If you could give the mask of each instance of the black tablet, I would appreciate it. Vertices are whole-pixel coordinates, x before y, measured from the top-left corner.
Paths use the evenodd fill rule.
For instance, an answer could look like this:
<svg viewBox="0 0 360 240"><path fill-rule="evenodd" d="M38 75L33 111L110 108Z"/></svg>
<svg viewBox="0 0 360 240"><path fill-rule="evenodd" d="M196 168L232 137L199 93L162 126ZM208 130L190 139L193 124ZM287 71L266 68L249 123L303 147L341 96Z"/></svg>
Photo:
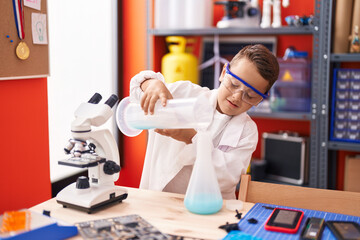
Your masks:
<svg viewBox="0 0 360 240"><path fill-rule="evenodd" d="M302 219L304 214L302 211L298 210L287 209L279 208L275 208L264 226L266 230L273 231L288 233L296 233L298 230Z"/></svg>
<svg viewBox="0 0 360 240"><path fill-rule="evenodd" d="M334 235L335 235L337 239L342 240L360 240L360 226L359 224L355 222L345 221L327 221L326 224Z"/></svg>

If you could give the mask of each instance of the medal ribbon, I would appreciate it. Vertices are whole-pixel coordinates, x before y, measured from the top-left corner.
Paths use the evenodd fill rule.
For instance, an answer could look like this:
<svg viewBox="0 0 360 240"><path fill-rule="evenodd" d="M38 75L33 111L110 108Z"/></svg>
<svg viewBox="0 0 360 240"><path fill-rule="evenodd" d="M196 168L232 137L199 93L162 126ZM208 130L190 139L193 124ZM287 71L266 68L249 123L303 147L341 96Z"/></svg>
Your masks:
<svg viewBox="0 0 360 240"><path fill-rule="evenodd" d="M15 20L16 25L17 29L18 35L21 40L25 38L24 25L24 13L23 0L13 0L13 5Z"/></svg>

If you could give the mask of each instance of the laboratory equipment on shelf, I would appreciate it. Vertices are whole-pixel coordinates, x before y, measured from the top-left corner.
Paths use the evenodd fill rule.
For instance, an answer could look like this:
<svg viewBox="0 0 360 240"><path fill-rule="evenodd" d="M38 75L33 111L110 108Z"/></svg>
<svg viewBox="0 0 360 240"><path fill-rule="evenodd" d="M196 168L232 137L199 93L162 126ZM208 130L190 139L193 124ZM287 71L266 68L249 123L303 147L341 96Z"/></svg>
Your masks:
<svg viewBox="0 0 360 240"><path fill-rule="evenodd" d="M281 6L285 8L289 6L289 1L291 0L263 0L263 6L262 17L260 27L263 28L270 28L268 27L278 28L282 26L281 19ZM273 20L271 24L271 21L271 5L273 5Z"/></svg>
<svg viewBox="0 0 360 240"><path fill-rule="evenodd" d="M312 25L314 24L313 15L305 16L307 15L302 16L294 15L290 15L285 17L285 20L288 25L288 26L292 26L299 27Z"/></svg>
<svg viewBox="0 0 360 240"><path fill-rule="evenodd" d="M214 36L214 40L213 47L214 56L203 63L199 66L199 69L202 70L211 66L214 65L214 89L216 89L219 87L220 83L219 79L221 71L221 64L225 64L229 62L228 60L222 57L221 58L220 52L219 45L220 47L219 40L219 35L215 34Z"/></svg>
<svg viewBox="0 0 360 240"><path fill-rule="evenodd" d="M281 111L310 112L311 106L311 61L308 57L308 53L305 51L298 51L292 47L286 48L286 50L283 58L278 58L279 68L279 75L278 79L270 90L270 98L269 100L271 111Z"/></svg>
<svg viewBox="0 0 360 240"><path fill-rule="evenodd" d="M121 132L127 136L133 137L138 135L145 129L185 129L187 128L204 129L209 125L212 120L214 110L209 101L203 94L196 98L188 98L168 99L166 106L162 106L159 101L155 104L154 114L149 114L145 115L139 103L131 102L129 97L122 99L119 104L116 111L116 122Z"/></svg>
<svg viewBox="0 0 360 240"><path fill-rule="evenodd" d="M167 83L171 83L180 80L188 80L196 84L200 83L199 82L198 71L198 60L193 54L185 52L186 44L186 38L179 36L170 36L165 38L169 49L169 53L165 54L162 59L161 64L161 71L164 76Z"/></svg>
<svg viewBox="0 0 360 240"><path fill-rule="evenodd" d="M90 213L100 208L112 203L119 202L127 198L127 190L113 184L119 177L120 165L120 159L117 144L111 132L107 129L97 129L93 130L92 126L98 127L104 124L113 114L112 108L117 102L119 98L115 95L111 95L109 99L103 104L99 104L102 98L101 94L95 93L91 99L86 103L82 103L75 112L75 119L71 125L71 131L72 137L64 149L66 154L72 156L67 159L58 161L59 165L64 165L81 168L88 168L88 174L89 178L82 176L77 179L77 181L69 185L59 192L56 197L57 202L65 207L75 208Z"/></svg>
<svg viewBox="0 0 360 240"><path fill-rule="evenodd" d="M215 4L220 5L224 5L224 10L225 14L223 18L219 21L218 21L216 26L219 28L246 27L258 27L260 24L260 10L258 4L258 0L242 0L238 1L216 1Z"/></svg>

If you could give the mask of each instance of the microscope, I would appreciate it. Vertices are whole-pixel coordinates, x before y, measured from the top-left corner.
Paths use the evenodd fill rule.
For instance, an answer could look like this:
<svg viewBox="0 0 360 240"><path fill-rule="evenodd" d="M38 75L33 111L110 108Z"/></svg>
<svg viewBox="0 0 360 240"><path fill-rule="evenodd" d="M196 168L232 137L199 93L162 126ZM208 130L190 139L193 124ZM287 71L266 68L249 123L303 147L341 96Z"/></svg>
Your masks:
<svg viewBox="0 0 360 240"><path fill-rule="evenodd" d="M228 28L237 27L241 28L252 27L258 27L260 24L260 10L258 4L258 0L235 0L237 1L231 0L233 1L216 1L215 4L220 5L224 5L224 9L225 15L221 20L217 22L217 28Z"/></svg>
<svg viewBox="0 0 360 240"><path fill-rule="evenodd" d="M75 110L75 119L71 125L71 131L72 137L64 149L65 153L71 157L67 159L58 161L58 164L74 167L83 168L88 168L88 173L89 179L84 176L80 176L77 181L69 185L59 192L56 197L57 202L65 207L73 208L91 213L94 211L113 203L120 202L128 197L126 189L117 186L113 183L118 180L120 169L120 159L117 144L111 132L107 129L96 129L92 130L92 126L97 127L102 125L113 115L112 108L118 101L117 95L111 95L109 99L103 104L99 104L102 98L99 93L95 93L87 103L83 103Z"/></svg>

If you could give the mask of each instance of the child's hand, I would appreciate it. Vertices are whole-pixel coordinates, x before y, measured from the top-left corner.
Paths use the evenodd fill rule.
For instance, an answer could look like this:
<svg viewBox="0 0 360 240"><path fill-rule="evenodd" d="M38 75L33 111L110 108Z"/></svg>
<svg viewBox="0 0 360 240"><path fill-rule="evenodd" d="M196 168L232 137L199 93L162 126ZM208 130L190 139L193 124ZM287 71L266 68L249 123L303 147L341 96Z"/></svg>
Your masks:
<svg viewBox="0 0 360 240"><path fill-rule="evenodd" d="M188 144L192 143L192 139L196 134L197 133L195 129L155 129L154 131L162 135L170 137L176 140L181 141L187 144Z"/></svg>
<svg viewBox="0 0 360 240"><path fill-rule="evenodd" d="M141 84L141 89L142 89L144 93L141 99L140 103L141 107L146 115L149 111L151 115L152 114L154 113L155 103L160 99L162 105L166 107L166 103L167 99L172 99L173 97L172 95L163 82L159 80L155 79L148 79Z"/></svg>

